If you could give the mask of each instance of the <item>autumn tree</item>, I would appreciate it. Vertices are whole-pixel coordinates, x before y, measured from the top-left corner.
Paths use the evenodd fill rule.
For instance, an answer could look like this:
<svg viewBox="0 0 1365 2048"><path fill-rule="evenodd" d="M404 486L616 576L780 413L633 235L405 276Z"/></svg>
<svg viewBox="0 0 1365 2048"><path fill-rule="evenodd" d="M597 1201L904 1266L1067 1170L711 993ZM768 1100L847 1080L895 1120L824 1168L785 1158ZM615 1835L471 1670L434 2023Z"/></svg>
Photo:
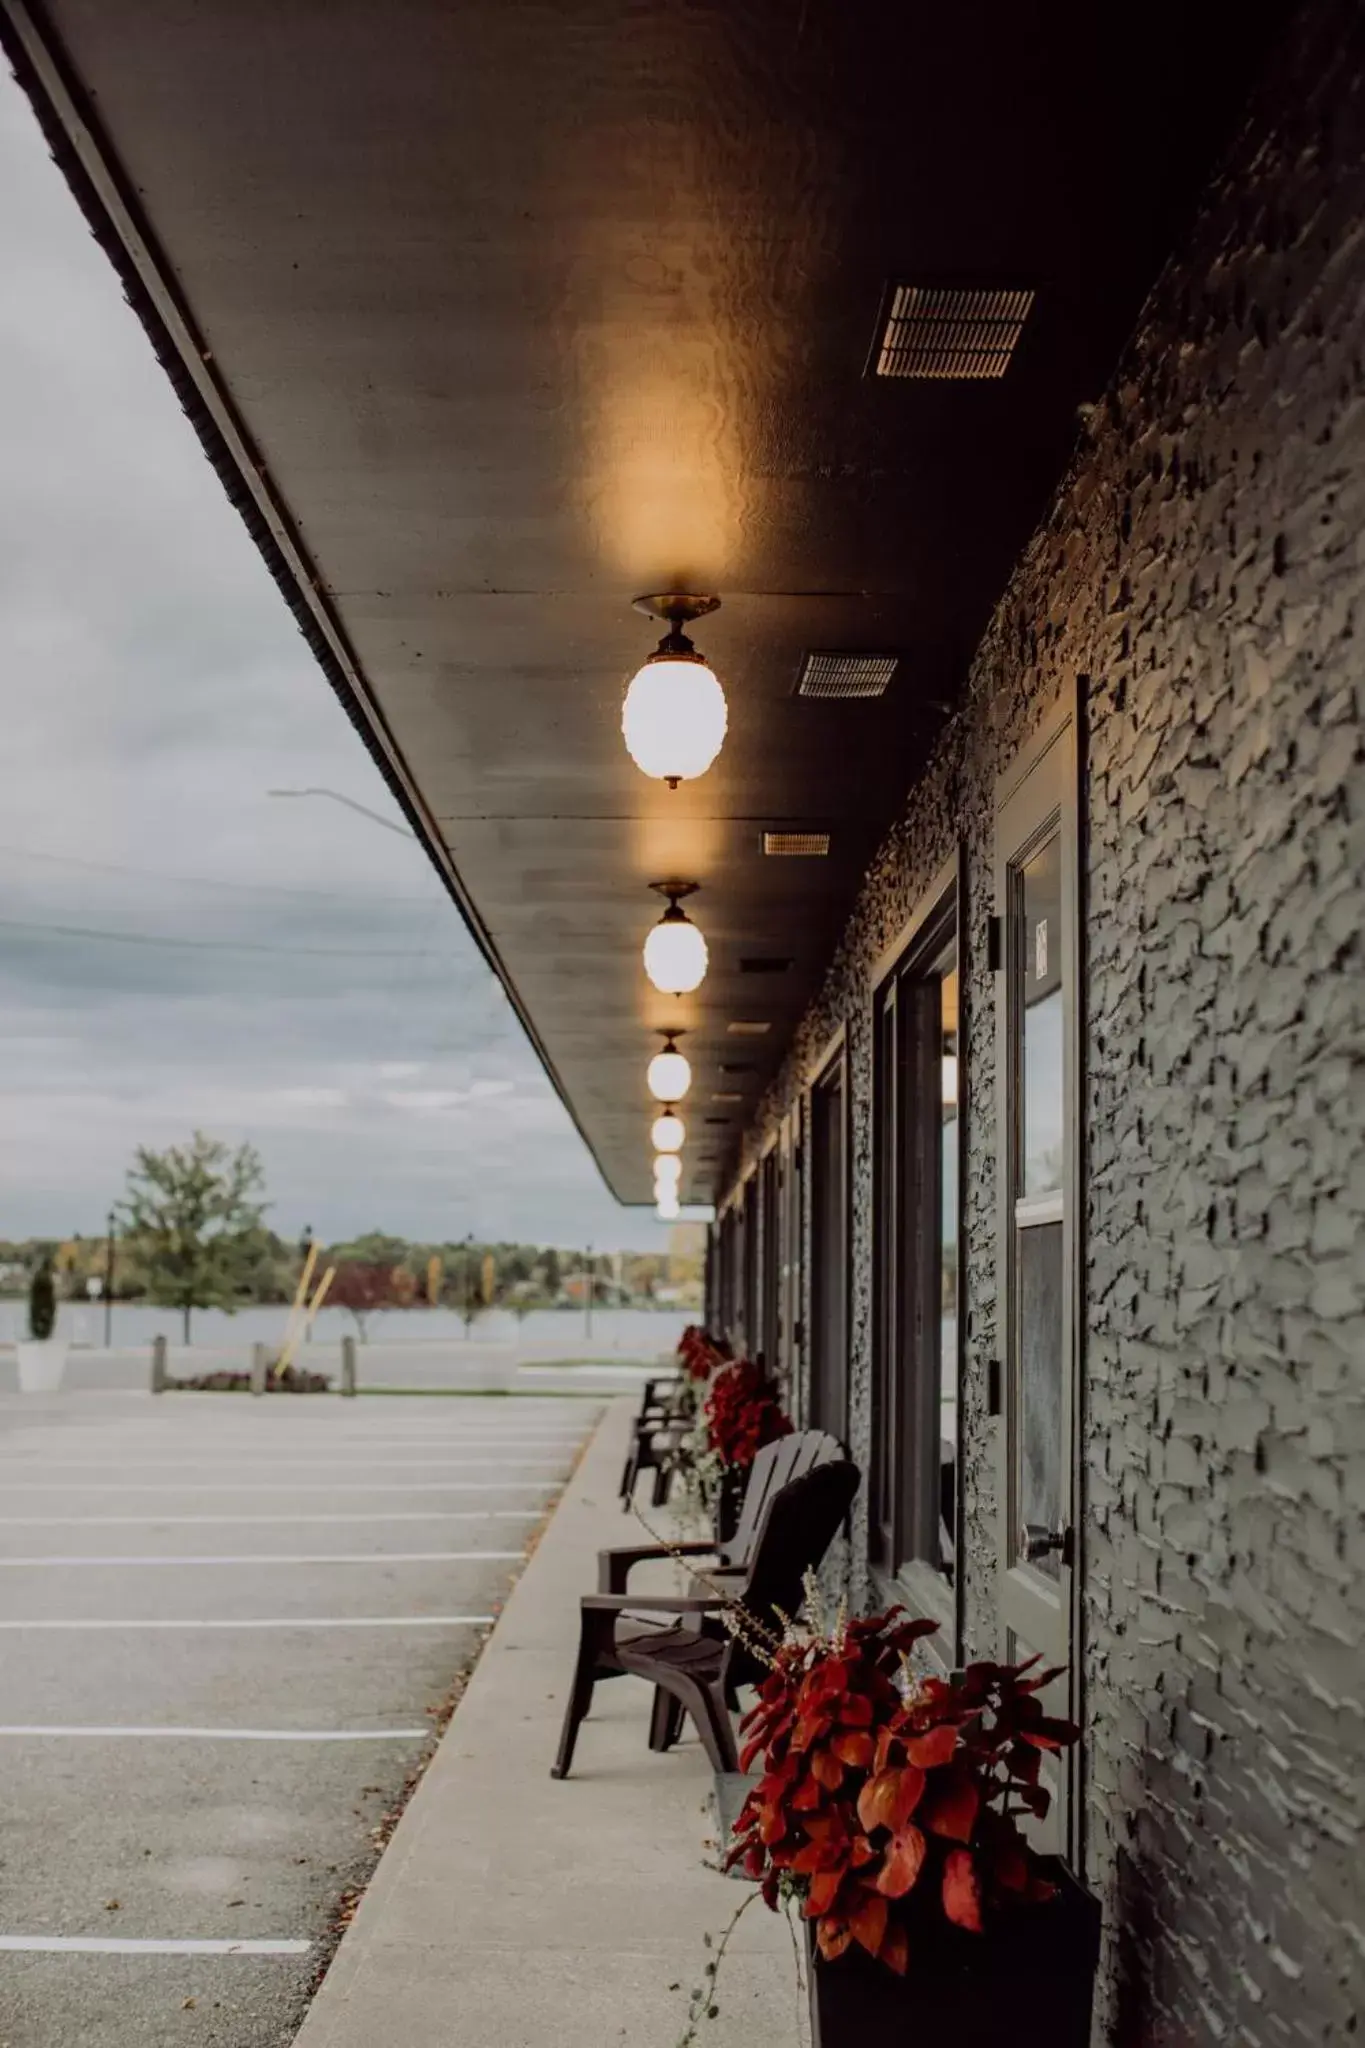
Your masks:
<svg viewBox="0 0 1365 2048"><path fill-rule="evenodd" d="M228 1145L196 1130L189 1143L159 1153L138 1147L119 1212L125 1232L135 1240L145 1274L147 1299L182 1310L184 1343L190 1343L192 1310L219 1306L233 1312L262 1249L264 1173L260 1157L248 1143L232 1151Z"/></svg>
<svg viewBox="0 0 1365 2048"><path fill-rule="evenodd" d="M390 1266L356 1260L344 1260L337 1265L327 1298L330 1305L346 1310L354 1319L361 1342L367 1342L367 1316L384 1308L397 1305L398 1299L394 1284L394 1270Z"/></svg>

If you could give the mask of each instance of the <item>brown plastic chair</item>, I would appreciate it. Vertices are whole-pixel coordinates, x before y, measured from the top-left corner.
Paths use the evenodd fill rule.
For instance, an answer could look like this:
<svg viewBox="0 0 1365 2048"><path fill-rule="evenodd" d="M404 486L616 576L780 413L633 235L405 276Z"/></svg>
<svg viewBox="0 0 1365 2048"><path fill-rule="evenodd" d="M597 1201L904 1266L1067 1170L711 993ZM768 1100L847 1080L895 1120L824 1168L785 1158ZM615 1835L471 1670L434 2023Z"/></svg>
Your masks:
<svg viewBox="0 0 1365 2048"><path fill-rule="evenodd" d="M668 1545L616 1546L598 1552L598 1592L606 1594L625 1594L629 1573L637 1563L677 1556L714 1559L707 1568L711 1576L741 1573L747 1570L766 1502L779 1487L818 1465L843 1459L846 1454L838 1440L824 1431L812 1429L791 1433L760 1450L751 1467L735 1535L726 1543L697 1540Z"/></svg>
<svg viewBox="0 0 1365 2048"><path fill-rule="evenodd" d="M589 1711L597 1680L631 1672L656 1686L648 1743L655 1752L668 1749L680 1734L683 1714L691 1716L714 1770L733 1773L739 1766L730 1712L739 1686L761 1680L766 1666L748 1643L730 1634L721 1618L722 1608L738 1602L752 1622L780 1637L784 1622L800 1610L805 1572L818 1566L850 1508L860 1482L857 1468L844 1458L817 1465L769 1493L748 1566L733 1595L641 1596L596 1593L582 1599L579 1650L552 1776L563 1779L570 1771L579 1727ZM650 1623L651 1615L674 1617L670 1623Z"/></svg>
<svg viewBox="0 0 1365 2048"><path fill-rule="evenodd" d="M673 1415L672 1401L683 1385L680 1373L646 1379L638 1413L634 1419L631 1446L624 1465L619 1490L624 1510L628 1510L633 1500L636 1485L641 1471L654 1470L653 1503L658 1507L665 1503L670 1475L668 1458L685 1432L685 1425Z"/></svg>

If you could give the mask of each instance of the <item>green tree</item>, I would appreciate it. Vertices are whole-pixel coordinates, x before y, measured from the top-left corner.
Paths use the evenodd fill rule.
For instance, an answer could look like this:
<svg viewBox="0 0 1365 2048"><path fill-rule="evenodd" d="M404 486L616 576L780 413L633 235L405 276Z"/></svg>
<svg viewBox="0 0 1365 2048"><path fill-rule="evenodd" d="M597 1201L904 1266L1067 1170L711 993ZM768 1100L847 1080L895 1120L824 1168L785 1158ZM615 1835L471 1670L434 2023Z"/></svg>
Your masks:
<svg viewBox="0 0 1365 2048"><path fill-rule="evenodd" d="M259 1198L264 1188L263 1162L248 1143L233 1151L224 1143L196 1130L187 1146L172 1147L162 1153L138 1147L120 1211L125 1230L136 1239L146 1274L146 1294L152 1302L182 1310L184 1343L189 1344L193 1309L219 1306L232 1310L261 1252L264 1204Z"/></svg>

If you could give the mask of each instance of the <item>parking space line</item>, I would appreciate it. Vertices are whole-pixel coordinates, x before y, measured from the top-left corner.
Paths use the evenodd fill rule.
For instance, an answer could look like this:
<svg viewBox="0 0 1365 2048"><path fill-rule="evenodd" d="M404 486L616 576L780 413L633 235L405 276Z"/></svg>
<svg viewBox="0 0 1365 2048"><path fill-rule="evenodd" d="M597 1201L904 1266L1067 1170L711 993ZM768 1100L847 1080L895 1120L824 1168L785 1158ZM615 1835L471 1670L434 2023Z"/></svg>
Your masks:
<svg viewBox="0 0 1365 2048"><path fill-rule="evenodd" d="M144 1726L128 1725L90 1726L21 1725L0 1725L0 1738L105 1739L161 1739L260 1742L375 1742L424 1740L434 1733L432 1727L344 1730L272 1730L179 1726Z"/></svg>
<svg viewBox="0 0 1365 2048"><path fill-rule="evenodd" d="M51 1481L4 1481L8 1492L68 1493L82 1491L93 1494L122 1493L287 1493L324 1492L396 1493L426 1491L442 1493L548 1491L557 1483L553 1480L461 1481L428 1481L354 1482L346 1478L333 1483L280 1481L203 1482L190 1479L181 1485L161 1481L145 1484L89 1482L82 1484Z"/></svg>
<svg viewBox="0 0 1365 2048"><path fill-rule="evenodd" d="M12 1631L29 1630L154 1630L207 1629L226 1630L484 1626L497 1620L494 1614L464 1614L460 1615L411 1615L299 1618L283 1616L235 1619L214 1617L122 1619L104 1617L49 1619L0 1618L0 1629Z"/></svg>
<svg viewBox="0 0 1365 2048"><path fill-rule="evenodd" d="M0 1517L0 1527L143 1527L252 1525L417 1522L446 1520L479 1521L494 1519L537 1520L542 1512L540 1508L519 1509L427 1510L286 1514L209 1515L168 1516L159 1514L110 1516L30 1516Z"/></svg>
<svg viewBox="0 0 1365 2048"><path fill-rule="evenodd" d="M0 1569L37 1568L154 1567L288 1565L308 1566L332 1564L357 1565L399 1563L466 1562L480 1560L502 1561L520 1559L525 1551L479 1549L410 1553L324 1553L297 1555L266 1554L165 1556L153 1555L108 1555L0 1556Z"/></svg>
<svg viewBox="0 0 1365 2048"><path fill-rule="evenodd" d="M309 1954L312 1944L305 1940L178 1940L63 1937L44 1935L0 1935L0 1952L81 1953L115 1955L202 1955L295 1956Z"/></svg>
<svg viewBox="0 0 1365 2048"><path fill-rule="evenodd" d="M463 1471L556 1472L561 1469L559 1462L546 1459L449 1459L438 1456L402 1461L385 1459L285 1458L260 1459L246 1450L240 1455L256 1469L334 1471L342 1475L355 1471L389 1470L402 1473L422 1471ZM40 1469L46 1472L134 1471L143 1469L157 1473L172 1468L184 1472L228 1471L237 1460L226 1456L212 1459L189 1457L152 1463L113 1455L100 1459L78 1460L35 1458L8 1461L14 1470ZM7 1475L0 1483L10 1484Z"/></svg>

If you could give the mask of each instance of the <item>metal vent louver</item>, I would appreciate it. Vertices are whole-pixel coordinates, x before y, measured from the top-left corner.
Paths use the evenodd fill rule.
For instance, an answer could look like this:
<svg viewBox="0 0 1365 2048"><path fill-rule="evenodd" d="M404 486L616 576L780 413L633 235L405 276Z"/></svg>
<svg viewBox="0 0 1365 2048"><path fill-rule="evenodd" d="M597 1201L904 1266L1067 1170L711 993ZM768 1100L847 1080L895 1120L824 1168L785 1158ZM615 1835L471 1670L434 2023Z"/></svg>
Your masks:
<svg viewBox="0 0 1365 2048"><path fill-rule="evenodd" d="M772 956L745 956L740 958L738 964L740 973L755 975L785 973L791 969L793 962L790 957Z"/></svg>
<svg viewBox="0 0 1365 2048"><path fill-rule="evenodd" d="M829 832L765 830L762 837L763 853L770 856L828 856L830 849L830 836Z"/></svg>
<svg viewBox="0 0 1365 2048"><path fill-rule="evenodd" d="M850 699L879 697L885 692L896 670L898 657L892 654L833 652L808 652L796 688L796 695L819 699Z"/></svg>
<svg viewBox="0 0 1365 2048"><path fill-rule="evenodd" d="M948 380L998 379L1004 375L1034 301L1033 290L940 288L904 284L894 287L885 329L879 344L875 373L884 377Z"/></svg>
<svg viewBox="0 0 1365 2048"><path fill-rule="evenodd" d="M729 1034L737 1036L758 1036L767 1034L771 1028L771 1020L732 1020L727 1023L726 1029Z"/></svg>

